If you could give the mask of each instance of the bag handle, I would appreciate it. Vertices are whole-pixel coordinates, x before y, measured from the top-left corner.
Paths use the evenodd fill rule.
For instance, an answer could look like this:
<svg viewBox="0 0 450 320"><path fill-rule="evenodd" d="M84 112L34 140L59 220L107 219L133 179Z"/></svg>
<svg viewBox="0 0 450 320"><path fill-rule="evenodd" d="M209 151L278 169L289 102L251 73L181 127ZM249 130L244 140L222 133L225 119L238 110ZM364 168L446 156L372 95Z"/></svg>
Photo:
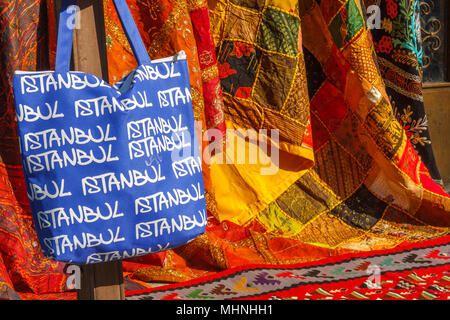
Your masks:
<svg viewBox="0 0 450 320"><path fill-rule="evenodd" d="M61 5L59 19L56 54L55 71L61 73L70 72L70 63L72 48L73 34L74 24L72 20L74 19L73 5L76 5L76 0L62 0ZM139 65L151 64L151 60L146 49L130 11L125 0L114 0L114 4L122 25L135 57Z"/></svg>

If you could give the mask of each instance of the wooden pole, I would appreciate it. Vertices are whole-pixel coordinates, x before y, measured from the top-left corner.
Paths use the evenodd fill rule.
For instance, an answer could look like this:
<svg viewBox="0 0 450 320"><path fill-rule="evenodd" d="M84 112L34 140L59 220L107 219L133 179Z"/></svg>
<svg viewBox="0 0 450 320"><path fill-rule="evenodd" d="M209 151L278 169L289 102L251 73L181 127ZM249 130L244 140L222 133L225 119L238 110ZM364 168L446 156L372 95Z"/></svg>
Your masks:
<svg viewBox="0 0 450 320"><path fill-rule="evenodd" d="M121 261L113 261L115 262L99 263L100 264L85 265L81 266L81 289L77 291L77 300L125 300L122 263Z"/></svg>
<svg viewBox="0 0 450 320"><path fill-rule="evenodd" d="M93 74L108 82L108 73L106 51L106 43L103 10L103 1L93 0L78 0L77 3L80 9L79 29L74 30L72 70L80 71ZM77 300L125 300L123 277L122 261L115 261L113 262L103 263L81 266L81 281L80 288L77 292ZM56 19L58 19L60 0L55 1L55 9Z"/></svg>
<svg viewBox="0 0 450 320"><path fill-rule="evenodd" d="M444 36L446 36L446 57L445 61L446 65L446 77L445 82L450 82L450 3L446 3L445 5L447 6L445 21L441 22L446 24L446 27L444 31ZM441 4L444 5L444 3Z"/></svg>

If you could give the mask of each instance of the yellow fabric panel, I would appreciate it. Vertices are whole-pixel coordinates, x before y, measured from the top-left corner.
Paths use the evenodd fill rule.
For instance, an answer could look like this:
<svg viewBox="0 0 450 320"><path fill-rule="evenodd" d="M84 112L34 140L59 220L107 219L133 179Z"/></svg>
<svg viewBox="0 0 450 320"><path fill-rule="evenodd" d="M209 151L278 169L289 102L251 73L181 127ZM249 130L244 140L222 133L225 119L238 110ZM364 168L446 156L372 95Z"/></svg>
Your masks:
<svg viewBox="0 0 450 320"><path fill-rule="evenodd" d="M247 141L232 130L227 131L227 141L237 138L233 148L232 143L226 143L224 154L216 154L211 159L210 173L212 189L215 199L218 217L221 221L228 220L243 226L257 216L259 212L282 194L288 187L301 177L313 163L313 152L308 148L297 146L278 146L284 149L289 148L291 153L301 157L283 157L282 166L276 166L265 153L258 147L258 163L250 164L248 157L250 151L255 148L255 144ZM245 163L241 164L237 163L238 156L242 156L243 152L246 156ZM228 128L232 127L232 124L227 123ZM225 154L228 158L224 159Z"/></svg>
<svg viewBox="0 0 450 320"><path fill-rule="evenodd" d="M269 0L266 2L267 6L274 7L281 10L282 11L298 15L298 10L297 10L293 8L297 8L298 4L298 1L294 0Z"/></svg>

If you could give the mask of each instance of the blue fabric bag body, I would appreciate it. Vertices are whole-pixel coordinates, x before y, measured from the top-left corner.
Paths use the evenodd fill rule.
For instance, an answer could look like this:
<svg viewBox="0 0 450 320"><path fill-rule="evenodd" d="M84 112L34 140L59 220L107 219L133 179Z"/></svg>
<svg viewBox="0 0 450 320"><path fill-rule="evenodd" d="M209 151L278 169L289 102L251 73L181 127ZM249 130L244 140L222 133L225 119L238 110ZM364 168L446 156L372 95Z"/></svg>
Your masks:
<svg viewBox="0 0 450 320"><path fill-rule="evenodd" d="M63 1L60 16L55 71L31 72L17 70L13 83L22 160L29 198L36 230L44 254L52 260L81 264L105 262L154 253L183 245L204 232L207 221L200 153L195 128L186 57L182 51L172 57L151 61L127 6L124 0L113 0L139 66L113 87L94 75L69 70L73 32L69 22L71 18L68 8L76 1Z"/></svg>

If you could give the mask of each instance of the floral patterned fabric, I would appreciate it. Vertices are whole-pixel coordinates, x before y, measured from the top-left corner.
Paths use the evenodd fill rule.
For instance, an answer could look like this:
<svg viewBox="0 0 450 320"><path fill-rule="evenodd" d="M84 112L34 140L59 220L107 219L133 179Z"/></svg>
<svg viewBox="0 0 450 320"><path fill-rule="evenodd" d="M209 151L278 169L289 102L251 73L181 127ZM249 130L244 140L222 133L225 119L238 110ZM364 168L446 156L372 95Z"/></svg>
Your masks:
<svg viewBox="0 0 450 320"><path fill-rule="evenodd" d="M136 281L157 281L180 282L239 266L254 264L284 265L319 260L329 257L390 248L440 237L448 233L450 224L450 198L436 182L413 146L413 137L403 128L409 117L397 120L392 101L377 57L391 48L389 41L372 40L370 31L365 27L364 8L359 0L218 0L204 1L182 0L127 0L152 60L183 50L187 53L195 117L202 123L204 149L211 142L206 130L212 128L225 133L225 128L235 130L279 129L279 170L275 175L261 176L257 165L204 163L208 223L206 233L183 247L122 262L127 278ZM49 298L52 291L59 298L75 298L64 287L63 265L52 263L41 256L38 245L32 247L35 239L18 158L9 159L18 150L14 130L11 95L1 118L8 129L0 138L11 148L1 154L7 171L1 171L7 206L0 214L0 223L7 225L13 220L20 228L5 233L1 242L0 285L5 283L4 298ZM1 40L4 60L11 69L46 68L54 64L55 31L50 10L46 16L41 9L33 18L40 28L28 30L24 21L17 27L10 23L10 32L22 35L22 41ZM104 1L109 81L113 83L136 66L111 2ZM9 15L1 15L3 22L30 12L16 2ZM227 146L228 137L222 140L227 155L236 156ZM52 9L52 2L35 2L34 10L45 3ZM8 78L4 78L2 90L9 91ZM28 52L41 52L22 61ZM39 44L42 52L29 49ZM4 50L8 43L19 43ZM391 41L393 53L397 41ZM217 159L221 152L210 155ZM10 71L1 77L12 76Z"/></svg>
<svg viewBox="0 0 450 320"><path fill-rule="evenodd" d="M371 30L377 57L377 62L386 87L386 91L388 95L396 117L403 127L414 148L418 153L433 179L442 184L441 177L434 157L422 93L422 77L423 53L421 40L419 0L365 0L366 6L374 4L379 5L381 18L381 28L376 28Z"/></svg>

